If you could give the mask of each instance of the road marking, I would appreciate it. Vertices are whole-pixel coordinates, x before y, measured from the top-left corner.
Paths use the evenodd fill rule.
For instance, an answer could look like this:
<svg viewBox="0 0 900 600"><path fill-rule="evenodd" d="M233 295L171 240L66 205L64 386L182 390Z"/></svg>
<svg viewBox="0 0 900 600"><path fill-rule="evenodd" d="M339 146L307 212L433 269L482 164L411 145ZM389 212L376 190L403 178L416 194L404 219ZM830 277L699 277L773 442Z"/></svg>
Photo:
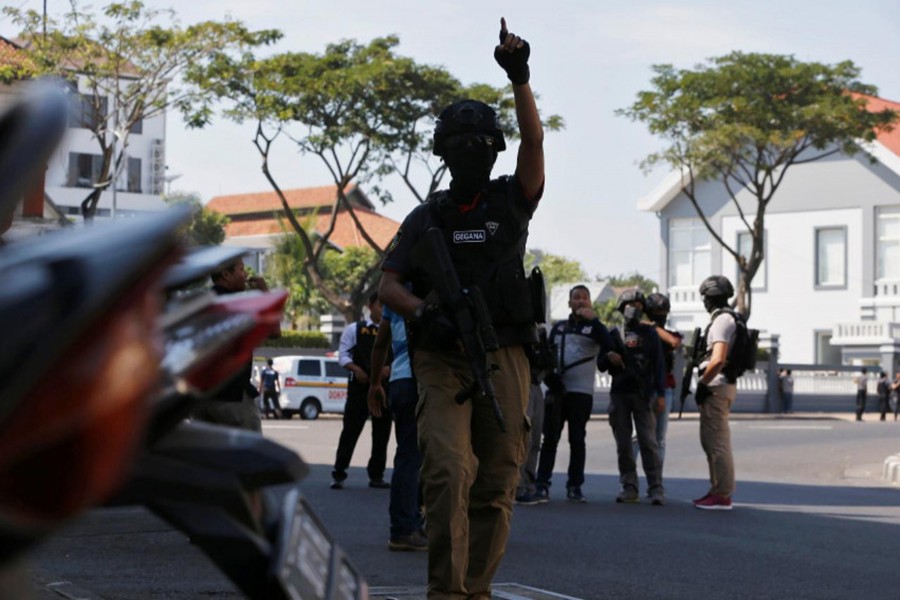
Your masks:
<svg viewBox="0 0 900 600"><path fill-rule="evenodd" d="M580 600L582 599L524 585L513 583L492 584L492 596L499 599L508 600ZM427 594L425 589L419 586L375 587L369 589L370 598L382 598L386 600L425 600Z"/></svg>
<svg viewBox="0 0 900 600"><path fill-rule="evenodd" d="M271 425L263 422L263 428L266 429L309 429L309 425L286 425L288 424L282 425Z"/></svg>
<svg viewBox="0 0 900 600"><path fill-rule="evenodd" d="M828 425L750 425L749 429L780 430L832 430L834 426Z"/></svg>

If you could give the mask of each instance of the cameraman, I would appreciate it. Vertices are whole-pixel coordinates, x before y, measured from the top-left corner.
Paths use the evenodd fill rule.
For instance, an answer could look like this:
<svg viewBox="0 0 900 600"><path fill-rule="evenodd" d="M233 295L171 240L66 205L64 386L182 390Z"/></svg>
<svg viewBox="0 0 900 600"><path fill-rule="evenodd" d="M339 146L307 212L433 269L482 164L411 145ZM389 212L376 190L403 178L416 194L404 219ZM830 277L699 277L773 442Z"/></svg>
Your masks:
<svg viewBox="0 0 900 600"><path fill-rule="evenodd" d="M637 288L626 290L619 296L617 309L624 317L624 324L620 331L612 332L619 348L598 359L598 368L609 371L612 376L609 407L609 422L615 437L620 478L622 489L616 498L617 503L638 503L640 499L632 439L632 432L636 431L651 504L658 507L665 504L662 470L656 433L656 415L665 410L665 373L662 344L654 326L641 321L646 301L641 291ZM616 365L618 358L624 359L624 364Z"/></svg>

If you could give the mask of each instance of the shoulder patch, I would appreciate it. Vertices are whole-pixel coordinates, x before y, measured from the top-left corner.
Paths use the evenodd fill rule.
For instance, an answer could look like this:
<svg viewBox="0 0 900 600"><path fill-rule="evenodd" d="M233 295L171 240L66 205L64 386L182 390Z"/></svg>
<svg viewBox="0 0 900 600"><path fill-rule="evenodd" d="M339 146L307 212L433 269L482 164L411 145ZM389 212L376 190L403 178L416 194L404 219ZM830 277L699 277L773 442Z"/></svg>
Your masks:
<svg viewBox="0 0 900 600"><path fill-rule="evenodd" d="M385 252L388 253L392 252L398 244L401 238L403 233L402 226L397 232L390 242Z"/></svg>

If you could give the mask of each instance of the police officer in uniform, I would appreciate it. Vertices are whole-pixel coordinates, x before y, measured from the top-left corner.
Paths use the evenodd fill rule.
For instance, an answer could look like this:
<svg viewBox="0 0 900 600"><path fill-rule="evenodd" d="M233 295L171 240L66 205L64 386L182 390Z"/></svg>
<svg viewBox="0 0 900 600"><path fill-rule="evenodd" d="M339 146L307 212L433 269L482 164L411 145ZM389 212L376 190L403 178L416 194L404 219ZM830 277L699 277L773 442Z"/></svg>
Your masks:
<svg viewBox="0 0 900 600"><path fill-rule="evenodd" d="M410 346L419 395L417 422L423 461L421 474L426 510L428 545L428 598L490 598L491 582L506 548L519 466L524 458L527 432L525 412L529 391L529 366L523 346L536 341L533 309L523 300L529 297L523 262L528 225L542 194L544 178L543 131L529 82L529 44L507 30L505 20L501 19L500 42L493 56L511 79L520 137L515 176L489 179L497 154L506 147L494 110L480 102L465 99L442 110L434 132L434 153L443 159L452 176L449 190L437 193L407 216L390 247L384 263L380 295L385 304L410 321ZM501 432L489 402L481 393L460 405L454 396L473 382L470 359L461 351L445 312L432 309L425 301L433 286L424 270L413 262L418 242L431 227L440 228L462 285L482 288L501 347L489 355L488 362L497 367L490 376L506 422L506 432Z"/></svg>
<svg viewBox="0 0 900 600"><path fill-rule="evenodd" d="M368 406L368 392L372 351L382 316L382 307L376 293L372 293L368 302L370 318L350 324L342 334L339 347L339 364L349 371L347 395L343 417L343 427L341 432L332 474L333 478L331 489L343 489L352 455L361 432L370 414ZM386 489L391 485L384 480L388 445L392 423L390 411L386 408L379 416L372 415L372 442L371 455L367 465L369 487Z"/></svg>

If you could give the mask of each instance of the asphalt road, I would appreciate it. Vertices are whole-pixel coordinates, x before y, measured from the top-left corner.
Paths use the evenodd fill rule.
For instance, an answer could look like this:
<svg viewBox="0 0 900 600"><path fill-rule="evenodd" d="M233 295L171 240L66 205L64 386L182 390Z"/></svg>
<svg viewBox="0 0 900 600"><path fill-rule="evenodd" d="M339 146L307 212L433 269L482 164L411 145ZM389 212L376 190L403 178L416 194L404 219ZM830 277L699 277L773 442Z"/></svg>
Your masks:
<svg viewBox="0 0 900 600"><path fill-rule="evenodd" d="M804 416L791 418L737 417L732 423L738 482L733 512L706 513L693 509L689 500L705 493L707 472L695 419L671 422L666 463L667 506L616 505L613 500L618 490L613 439L605 419L595 417L588 426L588 475L583 489L589 503L577 505L566 502L562 491L568 455L561 443L550 504L516 508L508 551L495 581L520 584L576 598L604 599L621 598L719 598L900 599L900 490L880 481L883 459L900 451L900 423L852 422L844 418ZM31 556L31 572L39 597L48 597L46 585L65 581L94 598L239 598L231 584L181 535L141 509L109 509L92 512L49 540ZM326 527L362 570L375 591L388 586L424 586L426 555L388 552L388 492L368 488L364 466L368 456L368 427L362 435L345 490L329 490L330 466L340 429L339 417L325 417L315 421L263 422L266 435L299 451L313 468L303 490Z"/></svg>

